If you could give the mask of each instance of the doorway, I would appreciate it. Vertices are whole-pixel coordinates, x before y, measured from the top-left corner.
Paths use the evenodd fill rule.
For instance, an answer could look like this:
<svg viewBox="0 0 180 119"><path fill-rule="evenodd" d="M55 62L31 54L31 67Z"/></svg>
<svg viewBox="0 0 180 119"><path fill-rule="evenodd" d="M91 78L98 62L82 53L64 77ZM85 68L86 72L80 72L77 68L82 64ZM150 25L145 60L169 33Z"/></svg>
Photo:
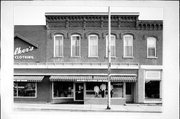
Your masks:
<svg viewBox="0 0 180 119"><path fill-rule="evenodd" d="M75 101L84 101L84 84L82 83L75 83Z"/></svg>

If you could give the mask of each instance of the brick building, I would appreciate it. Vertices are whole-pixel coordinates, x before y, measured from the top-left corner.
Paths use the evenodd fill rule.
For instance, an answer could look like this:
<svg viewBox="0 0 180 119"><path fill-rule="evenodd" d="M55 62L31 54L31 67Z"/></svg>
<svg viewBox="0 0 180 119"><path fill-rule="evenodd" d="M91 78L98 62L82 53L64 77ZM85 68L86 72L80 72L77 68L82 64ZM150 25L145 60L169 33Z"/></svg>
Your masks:
<svg viewBox="0 0 180 119"><path fill-rule="evenodd" d="M45 13L46 25L28 25L24 26L20 25L15 26L14 47L14 98L15 102L32 102L65 103L101 104L107 104L107 81L108 65L107 46L108 32L108 17L107 13ZM163 40L162 36L163 22L160 20L138 20L139 13L117 13L119 12L111 14L111 58L112 63L111 70L111 104L140 103L162 103L162 54L163 49L162 44Z"/></svg>

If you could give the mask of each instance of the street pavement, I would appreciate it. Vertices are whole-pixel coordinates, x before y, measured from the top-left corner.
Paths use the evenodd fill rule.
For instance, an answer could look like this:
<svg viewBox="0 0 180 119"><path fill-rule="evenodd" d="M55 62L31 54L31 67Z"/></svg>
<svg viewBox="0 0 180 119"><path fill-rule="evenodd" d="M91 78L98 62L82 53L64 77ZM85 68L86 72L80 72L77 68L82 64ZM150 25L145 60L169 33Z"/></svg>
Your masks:
<svg viewBox="0 0 180 119"><path fill-rule="evenodd" d="M134 112L151 113L161 113L162 111L162 105L151 105L139 104L135 104L117 105L111 105L111 109L109 110L106 109L107 106L106 105L82 104L49 104L51 103L38 104L20 103L14 103L14 107L15 111L48 111L74 111L89 112L87 111L96 112Z"/></svg>

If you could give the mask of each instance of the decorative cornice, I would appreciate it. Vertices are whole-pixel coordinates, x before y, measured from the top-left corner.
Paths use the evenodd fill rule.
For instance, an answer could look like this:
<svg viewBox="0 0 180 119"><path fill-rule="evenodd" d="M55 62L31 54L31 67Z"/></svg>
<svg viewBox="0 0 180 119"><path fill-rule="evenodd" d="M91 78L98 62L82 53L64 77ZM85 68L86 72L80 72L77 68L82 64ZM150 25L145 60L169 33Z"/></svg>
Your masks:
<svg viewBox="0 0 180 119"><path fill-rule="evenodd" d="M76 27L80 27L84 29L90 27L100 27L98 28L108 27L108 15L69 15L71 16L65 15L61 15L63 16L57 15L59 16L53 15L49 15L51 16L46 15L46 24L48 27L49 28L58 28L56 27L62 28L66 28L70 27L71 28ZM117 28L121 26L124 27L134 27L136 23L137 18L138 20L138 15L112 15L111 18L112 27L117 27ZM124 23L125 21L126 23L126 25L120 25ZM131 24L133 23L134 25ZM128 23L130 24L127 24Z"/></svg>
<svg viewBox="0 0 180 119"><path fill-rule="evenodd" d="M137 29L142 30L162 30L163 28L163 21L161 20L140 20L142 21L138 21L137 24Z"/></svg>
<svg viewBox="0 0 180 119"><path fill-rule="evenodd" d="M98 14L100 15L94 14L89 14L82 13L84 14L50 14L46 14L46 24L47 28L52 29L68 29L79 28L83 29L90 28L107 28L108 26L108 15L106 14ZM131 28L141 30L162 30L163 28L163 24L162 20L138 20L138 16L140 15L133 15L127 14L129 15L125 15L119 14L121 15L114 14L116 15L111 15L111 27L117 29L124 29Z"/></svg>

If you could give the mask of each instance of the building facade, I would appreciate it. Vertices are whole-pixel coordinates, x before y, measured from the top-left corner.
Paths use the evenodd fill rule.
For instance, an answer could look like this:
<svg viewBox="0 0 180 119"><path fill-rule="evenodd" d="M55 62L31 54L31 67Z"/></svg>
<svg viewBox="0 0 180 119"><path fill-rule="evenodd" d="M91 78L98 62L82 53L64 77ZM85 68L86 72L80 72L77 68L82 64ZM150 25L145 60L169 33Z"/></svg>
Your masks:
<svg viewBox="0 0 180 119"><path fill-rule="evenodd" d="M108 15L104 13L45 13L46 25L23 26L19 25L15 26L14 47L14 102L58 103L71 103L94 104L107 104L107 85L108 63ZM118 105L129 103L162 103L162 70L163 72L162 66L163 36L163 20L139 20L139 13L112 13L111 18L111 41L110 45L111 55L111 104Z"/></svg>

